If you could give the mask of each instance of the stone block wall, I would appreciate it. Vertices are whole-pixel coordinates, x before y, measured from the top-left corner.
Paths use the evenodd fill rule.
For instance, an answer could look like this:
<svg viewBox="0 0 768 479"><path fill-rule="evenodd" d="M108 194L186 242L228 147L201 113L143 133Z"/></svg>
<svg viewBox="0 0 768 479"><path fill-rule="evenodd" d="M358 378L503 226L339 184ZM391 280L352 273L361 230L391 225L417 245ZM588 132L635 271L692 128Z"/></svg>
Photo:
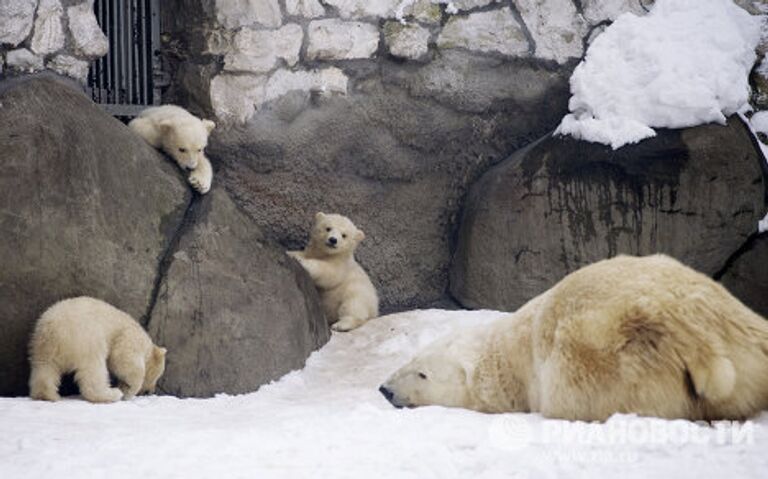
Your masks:
<svg viewBox="0 0 768 479"><path fill-rule="evenodd" d="M100 28L93 11L93 0L0 0L0 71L6 75L37 72L43 70L51 70L85 83L91 61L108 53L108 40Z"/></svg>
<svg viewBox="0 0 768 479"><path fill-rule="evenodd" d="M404 66L423 67L452 49L505 60L527 59L554 68L574 64L583 54L586 40L594 28L612 20L625 11L642 14L649 3L636 0L375 0L178 0L165 16L170 50L178 55L180 66L176 77L183 94L225 123L242 123L248 121L266 104L296 90L324 95L346 95L353 87L354 77L370 73L371 64L383 59L402 62Z"/></svg>

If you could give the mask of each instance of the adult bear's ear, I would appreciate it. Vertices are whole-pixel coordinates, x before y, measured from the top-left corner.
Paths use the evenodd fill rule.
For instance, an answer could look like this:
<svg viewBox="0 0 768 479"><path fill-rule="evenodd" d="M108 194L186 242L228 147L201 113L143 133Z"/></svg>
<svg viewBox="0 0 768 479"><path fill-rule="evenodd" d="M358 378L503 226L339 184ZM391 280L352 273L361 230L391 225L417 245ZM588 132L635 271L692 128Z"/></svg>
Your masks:
<svg viewBox="0 0 768 479"><path fill-rule="evenodd" d="M157 347L156 345L154 352L156 357L160 358L165 356L167 352L167 349L163 347Z"/></svg>
<svg viewBox="0 0 768 479"><path fill-rule="evenodd" d="M355 236L358 242L364 240L365 238L365 233L361 230L357 230L356 234Z"/></svg>
<svg viewBox="0 0 768 479"><path fill-rule="evenodd" d="M315 221L320 221L324 219L325 219L326 215L322 212L318 212L315 216Z"/></svg>
<svg viewBox="0 0 768 479"><path fill-rule="evenodd" d="M213 121L205 119L203 120L202 121L203 125L209 133L216 127L216 125Z"/></svg>

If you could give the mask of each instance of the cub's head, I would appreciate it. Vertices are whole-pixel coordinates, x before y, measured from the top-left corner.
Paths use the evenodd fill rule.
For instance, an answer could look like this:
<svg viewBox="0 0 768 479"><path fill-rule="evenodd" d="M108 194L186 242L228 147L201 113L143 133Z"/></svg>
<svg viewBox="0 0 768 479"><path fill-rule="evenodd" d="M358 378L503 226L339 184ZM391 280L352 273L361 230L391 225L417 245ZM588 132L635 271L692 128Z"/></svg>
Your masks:
<svg viewBox="0 0 768 479"><path fill-rule="evenodd" d="M449 407L471 407L472 398L469 383L472 375L474 356L474 339L465 339L457 335L452 335L429 346L411 361L393 374L379 389L386 399L396 407L414 407L430 405L437 405Z"/></svg>
<svg viewBox="0 0 768 479"><path fill-rule="evenodd" d="M156 389L157 382L164 372L165 368L166 348L155 346L153 346L150 355L145 364L145 378L140 393L154 394Z"/></svg>
<svg viewBox="0 0 768 479"><path fill-rule="evenodd" d="M348 254L353 253L359 242L365 238L364 232L356 227L347 217L336 214L325 214L320 212L316 214L310 241L313 248L328 255Z"/></svg>
<svg viewBox="0 0 768 479"><path fill-rule="evenodd" d="M215 127L215 123L209 120L201 120L194 118L188 118L161 121L159 125L162 130L163 150L175 160L181 168L195 169L204 156L204 150L207 144L209 134Z"/></svg>

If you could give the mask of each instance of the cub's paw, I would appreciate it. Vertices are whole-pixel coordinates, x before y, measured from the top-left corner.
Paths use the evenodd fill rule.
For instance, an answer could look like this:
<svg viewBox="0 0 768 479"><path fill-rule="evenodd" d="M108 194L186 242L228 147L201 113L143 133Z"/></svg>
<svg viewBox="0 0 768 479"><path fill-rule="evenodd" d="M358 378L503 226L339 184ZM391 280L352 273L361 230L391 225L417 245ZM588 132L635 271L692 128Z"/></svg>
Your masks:
<svg viewBox="0 0 768 479"><path fill-rule="evenodd" d="M300 251L286 251L286 253L288 256L293 258L299 261L301 261Z"/></svg>
<svg viewBox="0 0 768 479"><path fill-rule="evenodd" d="M205 194L210 190L212 181L212 175L204 172L198 171L194 171L189 175L188 181L193 188L201 194Z"/></svg>
<svg viewBox="0 0 768 479"><path fill-rule="evenodd" d="M366 321L348 317L341 319L337 322L331 325L331 329L338 332L347 332L355 329L361 326Z"/></svg>
<svg viewBox="0 0 768 479"><path fill-rule="evenodd" d="M96 403L110 403L120 401L123 397L123 393L120 389L116 388L109 388L94 394L83 395L89 401Z"/></svg>
<svg viewBox="0 0 768 479"><path fill-rule="evenodd" d="M134 393L134 388L129 387L128 385L122 384L118 387L122 393L122 399L125 400L129 400L133 399L136 395L135 391Z"/></svg>

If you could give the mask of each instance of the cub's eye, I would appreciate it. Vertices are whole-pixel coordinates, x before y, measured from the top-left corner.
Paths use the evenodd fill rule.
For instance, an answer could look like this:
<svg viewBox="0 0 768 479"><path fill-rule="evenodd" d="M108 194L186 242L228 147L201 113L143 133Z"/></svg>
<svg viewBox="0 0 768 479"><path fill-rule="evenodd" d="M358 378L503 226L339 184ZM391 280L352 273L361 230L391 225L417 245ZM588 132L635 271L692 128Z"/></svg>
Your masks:
<svg viewBox="0 0 768 479"><path fill-rule="evenodd" d="M328 226L326 229L326 232L330 232L331 230L330 226L329 228Z"/></svg>
<svg viewBox="0 0 768 479"><path fill-rule="evenodd" d="M184 153L188 152L187 151L187 149L185 148L179 148L179 152Z"/></svg>
<svg viewBox="0 0 768 479"><path fill-rule="evenodd" d="M419 372L418 375L420 378L425 380L427 379L427 375L422 372Z"/></svg>
<svg viewBox="0 0 768 479"><path fill-rule="evenodd" d="M197 152L202 152L203 150L202 149L198 149Z"/></svg>
<svg viewBox="0 0 768 479"><path fill-rule="evenodd" d="M347 235L346 234L342 234L342 238L345 238L343 239L347 238Z"/></svg>

